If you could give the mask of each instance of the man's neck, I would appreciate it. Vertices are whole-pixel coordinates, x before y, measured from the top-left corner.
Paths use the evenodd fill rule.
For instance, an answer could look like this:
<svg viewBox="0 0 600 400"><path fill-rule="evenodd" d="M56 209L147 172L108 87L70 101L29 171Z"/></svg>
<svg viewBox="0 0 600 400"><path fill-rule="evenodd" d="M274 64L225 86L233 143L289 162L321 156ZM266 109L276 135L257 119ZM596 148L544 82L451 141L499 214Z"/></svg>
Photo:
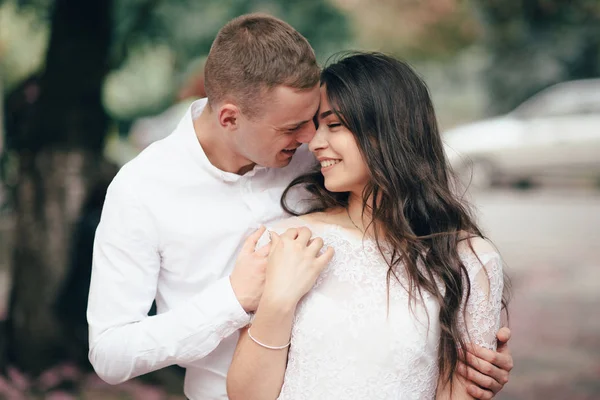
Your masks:
<svg viewBox="0 0 600 400"><path fill-rule="evenodd" d="M255 164L249 162L238 154L226 134L218 124L216 118L212 113L210 108L207 104L198 118L193 120L193 124L196 136L202 148L210 163L217 168L223 171L242 175L251 170Z"/></svg>

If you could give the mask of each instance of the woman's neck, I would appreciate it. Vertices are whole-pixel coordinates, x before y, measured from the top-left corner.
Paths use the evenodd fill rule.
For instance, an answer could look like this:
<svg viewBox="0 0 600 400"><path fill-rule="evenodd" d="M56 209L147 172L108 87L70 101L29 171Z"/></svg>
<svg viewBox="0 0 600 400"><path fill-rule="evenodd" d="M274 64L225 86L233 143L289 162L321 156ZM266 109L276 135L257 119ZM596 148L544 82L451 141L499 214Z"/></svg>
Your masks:
<svg viewBox="0 0 600 400"><path fill-rule="evenodd" d="M348 217L352 225L357 229L364 233L367 227L372 228L372 226L369 226L372 220L370 210L368 206L363 212L363 201L361 197L351 193L349 196L347 211Z"/></svg>
<svg viewBox="0 0 600 400"><path fill-rule="evenodd" d="M351 191L348 201L348 206L346 210L348 219L350 219L351 224L363 234L370 237L375 237L375 230L377 225L378 232L377 236L381 238L386 236L385 235L383 224L375 224L373 220L371 204L371 199L367 199L367 205L363 212L363 202L362 195L358 195L352 192Z"/></svg>

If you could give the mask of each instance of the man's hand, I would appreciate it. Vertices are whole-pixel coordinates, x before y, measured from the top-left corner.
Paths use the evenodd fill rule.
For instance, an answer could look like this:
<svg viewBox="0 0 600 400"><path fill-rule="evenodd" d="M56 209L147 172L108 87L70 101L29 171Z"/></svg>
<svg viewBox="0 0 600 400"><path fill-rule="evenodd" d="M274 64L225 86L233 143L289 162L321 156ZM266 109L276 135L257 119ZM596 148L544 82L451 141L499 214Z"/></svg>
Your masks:
<svg viewBox="0 0 600 400"><path fill-rule="evenodd" d="M270 244L265 245L259 249L255 250L257 244L260 238L265 231L266 227L262 226L248 237L244 243L236 261L235 267L230 276L231 285L236 296L239 302L246 312L254 312L258 305L263 292L265 280L265 274L267 262L267 258L270 248Z"/></svg>
<svg viewBox="0 0 600 400"><path fill-rule="evenodd" d="M513 361L508 344L511 334L508 328L504 327L499 330L497 335L498 341L497 352L477 346L468 345L467 350L466 359L459 363L458 369L458 373L469 381L467 388L467 392L473 397L486 400L491 399L502 389L509 379L509 374L513 367Z"/></svg>

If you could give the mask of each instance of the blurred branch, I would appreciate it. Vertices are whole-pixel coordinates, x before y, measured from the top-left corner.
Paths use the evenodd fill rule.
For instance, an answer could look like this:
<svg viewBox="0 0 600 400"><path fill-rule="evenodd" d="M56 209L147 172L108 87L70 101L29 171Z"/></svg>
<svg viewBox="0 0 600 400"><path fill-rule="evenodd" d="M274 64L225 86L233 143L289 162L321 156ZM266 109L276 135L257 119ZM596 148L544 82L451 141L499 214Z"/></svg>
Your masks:
<svg viewBox="0 0 600 400"><path fill-rule="evenodd" d="M18 8L35 10L37 14L45 18L49 18L52 12L55 2L55 0L0 0L0 5L12 1Z"/></svg>
<svg viewBox="0 0 600 400"><path fill-rule="evenodd" d="M138 9L131 21L126 29L113 36L117 36L113 49L111 57L111 67L118 68L129 55L132 48L141 44L140 42L148 41L150 31L149 26L152 19L152 14L164 0L146 0L141 6L128 8ZM114 18L119 19L117 11ZM115 23L116 28L119 23ZM121 3L127 3L125 0Z"/></svg>
<svg viewBox="0 0 600 400"><path fill-rule="evenodd" d="M354 25L361 26L360 31L356 31L364 47L385 50L410 59L439 59L453 56L463 49L479 40L481 33L479 22L475 17L472 9L467 2L457 0L334 0L340 7L346 9L354 18Z"/></svg>

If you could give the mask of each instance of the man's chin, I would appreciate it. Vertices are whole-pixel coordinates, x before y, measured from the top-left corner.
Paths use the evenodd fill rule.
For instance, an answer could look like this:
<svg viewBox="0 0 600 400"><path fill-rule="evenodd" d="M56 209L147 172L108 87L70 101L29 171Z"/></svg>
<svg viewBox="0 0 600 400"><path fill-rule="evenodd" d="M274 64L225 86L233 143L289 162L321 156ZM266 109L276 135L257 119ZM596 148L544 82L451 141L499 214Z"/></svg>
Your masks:
<svg viewBox="0 0 600 400"><path fill-rule="evenodd" d="M277 160L272 167L273 168L281 168L285 167L289 165L291 161L291 158L284 160Z"/></svg>
<svg viewBox="0 0 600 400"><path fill-rule="evenodd" d="M276 157L275 159L271 160L271 161L268 165L264 165L270 168L281 168L285 167L289 165L292 159L292 157Z"/></svg>

